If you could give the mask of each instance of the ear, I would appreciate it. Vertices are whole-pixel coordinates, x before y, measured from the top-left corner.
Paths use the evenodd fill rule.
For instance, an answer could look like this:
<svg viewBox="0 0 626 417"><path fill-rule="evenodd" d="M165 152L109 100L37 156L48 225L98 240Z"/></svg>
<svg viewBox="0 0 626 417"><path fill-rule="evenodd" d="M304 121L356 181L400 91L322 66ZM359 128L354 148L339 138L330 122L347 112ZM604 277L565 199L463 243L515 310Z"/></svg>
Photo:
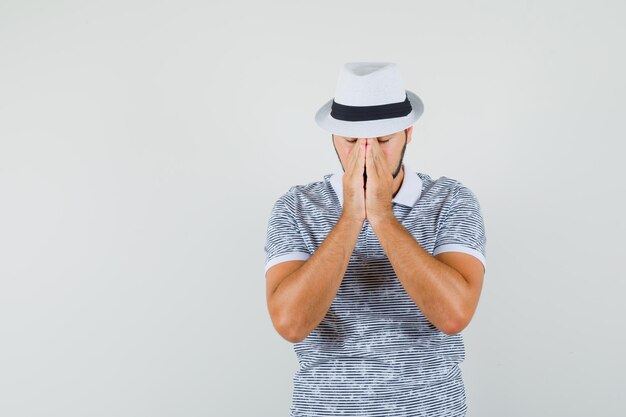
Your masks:
<svg viewBox="0 0 626 417"><path fill-rule="evenodd" d="M411 142L412 138L412 133L413 127L412 125L407 128L407 144Z"/></svg>

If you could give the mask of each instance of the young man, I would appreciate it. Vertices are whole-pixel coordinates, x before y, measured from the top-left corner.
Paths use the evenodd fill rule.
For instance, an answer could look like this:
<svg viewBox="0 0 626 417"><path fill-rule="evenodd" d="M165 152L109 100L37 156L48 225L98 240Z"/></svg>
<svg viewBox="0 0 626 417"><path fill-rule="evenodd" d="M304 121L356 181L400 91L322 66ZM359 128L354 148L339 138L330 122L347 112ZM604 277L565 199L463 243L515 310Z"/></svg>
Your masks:
<svg viewBox="0 0 626 417"><path fill-rule="evenodd" d="M268 222L266 252L267 305L274 327L281 336L293 344L301 368L295 373L291 416L417 416L464 416L467 409L462 375L458 364L464 360L464 346L461 332L470 322L478 303L486 264L486 237L479 203L472 191L460 182L445 176L435 180L426 174L414 171L403 160L405 148L411 141L412 125L423 113L423 105L418 96L404 88L395 63L359 62L345 64L341 69L334 99L329 100L315 115L318 125L332 134L333 144L343 171L326 175L322 181L292 187L275 202Z"/></svg>

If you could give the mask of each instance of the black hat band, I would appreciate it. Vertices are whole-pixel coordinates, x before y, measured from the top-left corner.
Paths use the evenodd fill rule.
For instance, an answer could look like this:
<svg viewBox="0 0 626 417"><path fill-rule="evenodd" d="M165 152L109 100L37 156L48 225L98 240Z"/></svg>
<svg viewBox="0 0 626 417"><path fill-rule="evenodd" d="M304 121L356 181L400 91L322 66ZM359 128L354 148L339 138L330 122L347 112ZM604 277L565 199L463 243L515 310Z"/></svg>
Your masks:
<svg viewBox="0 0 626 417"><path fill-rule="evenodd" d="M335 119L347 121L360 121L375 120L393 118L406 116L411 112L412 107L408 98L405 92L405 101L381 105L365 106L350 106L337 103L333 100L330 115Z"/></svg>

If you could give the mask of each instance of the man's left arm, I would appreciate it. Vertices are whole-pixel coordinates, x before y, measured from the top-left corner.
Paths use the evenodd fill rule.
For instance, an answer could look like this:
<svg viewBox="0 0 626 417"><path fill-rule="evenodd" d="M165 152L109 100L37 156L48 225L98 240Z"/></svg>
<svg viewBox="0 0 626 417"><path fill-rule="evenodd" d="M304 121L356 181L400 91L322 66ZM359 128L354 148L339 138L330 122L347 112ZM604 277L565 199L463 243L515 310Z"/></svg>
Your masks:
<svg viewBox="0 0 626 417"><path fill-rule="evenodd" d="M484 269L481 261L471 255L461 252L444 252L432 257L398 221L393 214L369 220L375 233L397 276L410 297L432 324L446 334L456 334L463 330L469 323L476 309L482 288Z"/></svg>
<svg viewBox="0 0 626 417"><path fill-rule="evenodd" d="M368 180L365 192L366 206L366 215L385 253L407 293L429 321L444 333L455 334L464 329L469 323L476 309L482 287L484 272L482 261L472 255L460 251L458 245L460 236L464 234L464 230L458 231L459 224L464 225L464 217L467 213L466 209L454 211L450 225L439 231L443 237L437 250L446 250L432 257L396 219L392 209L392 195L393 179L391 173L384 162L384 158L377 141L368 139L366 153L366 167L368 174ZM470 211L478 220L479 212L478 206L472 200L470 193L466 192L467 199L472 202ZM477 246L473 240L485 241L481 226L480 232L471 238L473 246Z"/></svg>

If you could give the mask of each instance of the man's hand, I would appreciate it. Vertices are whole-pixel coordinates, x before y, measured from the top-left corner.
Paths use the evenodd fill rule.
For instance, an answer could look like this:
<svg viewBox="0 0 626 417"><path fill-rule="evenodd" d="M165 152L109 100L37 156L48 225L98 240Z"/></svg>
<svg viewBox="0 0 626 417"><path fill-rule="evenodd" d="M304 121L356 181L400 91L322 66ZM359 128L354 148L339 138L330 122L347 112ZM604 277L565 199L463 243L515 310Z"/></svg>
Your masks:
<svg viewBox="0 0 626 417"><path fill-rule="evenodd" d="M390 216L395 218L392 209L393 183L393 176L386 165L384 157L379 146L377 138L369 138L367 144L365 158L365 165L367 173L367 181L365 193L365 203L366 217L370 223L372 223Z"/></svg>
<svg viewBox="0 0 626 417"><path fill-rule="evenodd" d="M366 140L360 137L350 153L342 180L343 184L344 202L342 216L362 223L366 220L365 201L364 179L365 161L365 150Z"/></svg>

